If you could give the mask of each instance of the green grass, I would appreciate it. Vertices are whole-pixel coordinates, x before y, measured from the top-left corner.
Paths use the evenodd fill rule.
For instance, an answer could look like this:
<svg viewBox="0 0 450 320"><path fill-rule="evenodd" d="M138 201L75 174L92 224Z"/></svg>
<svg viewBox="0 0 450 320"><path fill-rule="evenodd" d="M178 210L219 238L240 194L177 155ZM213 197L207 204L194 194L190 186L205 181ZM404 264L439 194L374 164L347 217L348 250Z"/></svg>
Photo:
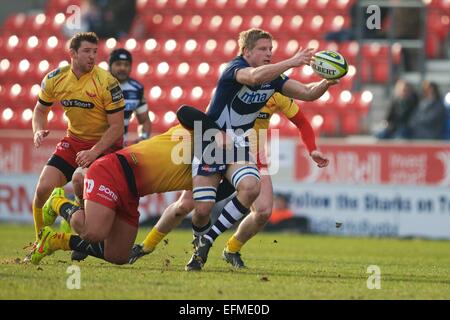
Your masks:
<svg viewBox="0 0 450 320"><path fill-rule="evenodd" d="M248 267L244 270L234 270L221 259L221 252L229 234L222 235L211 250L208 262L201 273L187 273L183 269L191 254L191 232L178 230L168 235L168 243L161 243L157 250L133 265L117 266L95 258L88 258L85 262L75 263L81 268L81 290L67 290L66 282L69 275L65 272L72 263L67 252L58 252L42 261L40 267L20 263L25 253L22 248L30 239L34 229L30 226L0 224L0 299L221 299L388 299L450 299L450 241L439 241L330 237L305 235L260 233L242 249L242 256ZM381 270L381 289L368 290L367 285L368 265L378 265ZM138 236L139 241L143 239L149 228L142 228Z"/></svg>

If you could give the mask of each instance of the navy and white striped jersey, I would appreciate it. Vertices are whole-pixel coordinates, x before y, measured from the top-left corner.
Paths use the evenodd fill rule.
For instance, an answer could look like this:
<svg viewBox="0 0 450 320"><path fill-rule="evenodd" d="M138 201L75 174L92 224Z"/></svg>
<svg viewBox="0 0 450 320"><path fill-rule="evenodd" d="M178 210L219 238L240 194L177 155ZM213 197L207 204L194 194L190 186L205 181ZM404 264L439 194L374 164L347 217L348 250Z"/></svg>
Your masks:
<svg viewBox="0 0 450 320"><path fill-rule="evenodd" d="M242 129L244 132L252 128L260 110L275 92L281 92L282 86L289 78L282 74L274 80L268 83L259 86L251 87L242 84L236 81L236 71L250 66L243 57L239 56L228 63L218 81L216 90L208 108L207 113L219 126L222 130L231 129ZM237 144L240 139L236 139Z"/></svg>
<svg viewBox="0 0 450 320"><path fill-rule="evenodd" d="M124 120L124 143L127 138L128 128L131 116L134 111L139 114L143 113L148 112L148 107L145 99L144 92L144 86L137 81L133 79L129 78L126 82L120 84L124 97L125 101Z"/></svg>

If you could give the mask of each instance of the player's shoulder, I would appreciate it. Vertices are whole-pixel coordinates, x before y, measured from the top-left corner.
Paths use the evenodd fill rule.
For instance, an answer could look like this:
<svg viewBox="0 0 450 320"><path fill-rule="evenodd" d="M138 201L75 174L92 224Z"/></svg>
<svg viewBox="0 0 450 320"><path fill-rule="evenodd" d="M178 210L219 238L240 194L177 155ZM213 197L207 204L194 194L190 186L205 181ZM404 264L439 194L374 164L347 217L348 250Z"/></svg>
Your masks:
<svg viewBox="0 0 450 320"><path fill-rule="evenodd" d="M143 83L142 85L139 81L138 81L132 78L129 78L128 81L129 85L136 89L136 90L141 91L144 89Z"/></svg>
<svg viewBox="0 0 450 320"><path fill-rule="evenodd" d="M247 61L241 56L238 56L233 59L234 60L229 61L228 66L230 67L239 66L248 67L249 65Z"/></svg>
<svg viewBox="0 0 450 320"><path fill-rule="evenodd" d="M234 78L235 74L236 71L240 69L246 68L250 66L246 60L241 56L237 56L232 60L227 63L221 76L221 80L226 80L232 78Z"/></svg>
<svg viewBox="0 0 450 320"><path fill-rule="evenodd" d="M106 81L108 84L114 82L118 82L116 78L108 71L98 66L94 66L94 73L97 78L101 81Z"/></svg>
<svg viewBox="0 0 450 320"><path fill-rule="evenodd" d="M66 73L70 71L70 65L67 66L59 67L51 71L45 76L44 80L47 81L53 81L53 79L55 79L59 78Z"/></svg>
<svg viewBox="0 0 450 320"><path fill-rule="evenodd" d="M106 85L107 90L111 91L113 89L119 88L120 90L120 85L118 80L108 71L97 66L95 66L95 75L102 85Z"/></svg>

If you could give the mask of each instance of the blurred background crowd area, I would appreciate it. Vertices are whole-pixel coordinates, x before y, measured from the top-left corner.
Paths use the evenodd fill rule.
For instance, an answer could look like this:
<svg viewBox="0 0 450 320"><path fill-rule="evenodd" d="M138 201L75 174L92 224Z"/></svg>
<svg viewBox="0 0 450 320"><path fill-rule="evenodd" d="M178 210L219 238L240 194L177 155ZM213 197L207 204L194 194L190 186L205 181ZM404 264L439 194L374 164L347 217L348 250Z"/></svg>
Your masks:
<svg viewBox="0 0 450 320"><path fill-rule="evenodd" d="M203 109L207 106L217 79L225 64L237 54L237 35L246 28L257 27L270 31L275 38L273 62L292 56L301 47L337 50L345 56L350 66L348 74L318 101L304 103L304 111L319 135L325 137L342 137L360 135L386 139L394 138L411 139L450 139L450 129L446 109L450 104L450 65L449 54L450 0L397 0L389 1L323 0L55 0L44 1L35 0L15 2L1 0L2 10L0 18L0 128L29 128L32 112L43 76L52 69L70 63L67 47L67 39L78 31L95 31L101 39L97 64L107 69L108 54L115 48L124 47L133 53L133 77L143 83L155 134L162 132L176 120L174 112L183 102ZM279 129L283 136L297 136L297 128L283 117L273 116L271 126ZM309 66L287 71L289 76L305 83L319 79ZM65 129L66 121L61 110L54 108L49 124L54 128ZM381 28L369 29L367 22L373 14L366 9L373 4L378 6L380 15L378 21Z"/></svg>

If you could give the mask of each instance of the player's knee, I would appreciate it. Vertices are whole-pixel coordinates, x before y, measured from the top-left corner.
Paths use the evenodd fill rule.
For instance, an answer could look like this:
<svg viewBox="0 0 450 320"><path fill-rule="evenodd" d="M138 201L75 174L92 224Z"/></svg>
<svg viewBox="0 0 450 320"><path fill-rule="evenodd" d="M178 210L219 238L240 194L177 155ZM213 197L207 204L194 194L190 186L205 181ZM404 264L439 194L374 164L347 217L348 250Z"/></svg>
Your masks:
<svg viewBox="0 0 450 320"><path fill-rule="evenodd" d="M72 181L74 188L83 188L84 180L84 175L82 173L78 172L77 172L73 174Z"/></svg>
<svg viewBox="0 0 450 320"><path fill-rule="evenodd" d="M112 254L113 255L108 255L105 251L104 259L105 257L105 260L113 264L119 265L123 265L128 263L128 255L126 256L120 256Z"/></svg>
<svg viewBox="0 0 450 320"><path fill-rule="evenodd" d="M264 225L269 219L270 217L272 212L272 208L268 207L259 207L255 212L255 218L256 222L260 225Z"/></svg>
<svg viewBox="0 0 450 320"><path fill-rule="evenodd" d="M205 217L208 216L208 218L210 214L214 205L214 202L197 202L195 205L195 214L199 216Z"/></svg>
<svg viewBox="0 0 450 320"><path fill-rule="evenodd" d="M244 197L250 201L255 201L258 196L260 192L260 181L257 179L253 177L246 177L241 181L237 187L237 190L241 197Z"/></svg>
<svg viewBox="0 0 450 320"><path fill-rule="evenodd" d="M50 195L55 186L49 181L45 179L40 179L36 188L35 193L35 199L38 201L46 201Z"/></svg>

